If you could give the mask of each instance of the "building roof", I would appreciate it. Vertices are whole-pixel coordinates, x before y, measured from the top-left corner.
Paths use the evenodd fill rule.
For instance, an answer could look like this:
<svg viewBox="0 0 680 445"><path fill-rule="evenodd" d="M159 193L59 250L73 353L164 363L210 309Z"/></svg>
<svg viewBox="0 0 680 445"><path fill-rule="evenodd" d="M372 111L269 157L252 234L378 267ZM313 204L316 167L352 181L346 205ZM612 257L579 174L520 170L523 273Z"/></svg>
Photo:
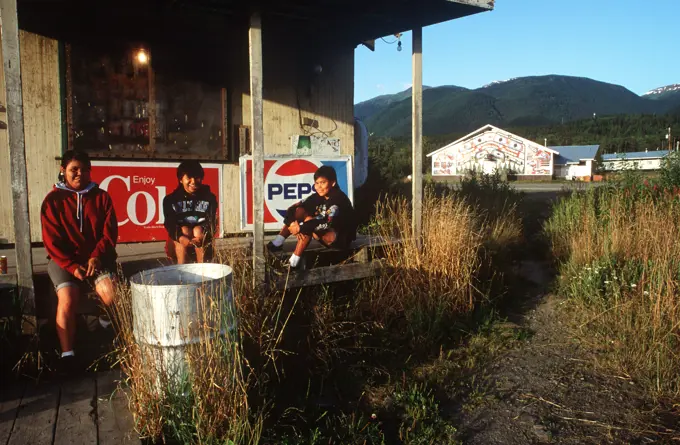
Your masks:
<svg viewBox="0 0 680 445"><path fill-rule="evenodd" d="M552 146L551 148L560 153L555 159L554 164L558 165L577 164L581 161L594 160L598 150L599 150L599 145L590 145L586 146Z"/></svg>
<svg viewBox="0 0 680 445"><path fill-rule="evenodd" d="M270 29L272 34L287 39L287 34L282 35L280 30L306 36L304 47L299 52L326 52L330 41L342 46L359 44L365 41L478 13L493 10L495 0L342 0L180 0L164 1L102 0L91 2L67 0L18 0L18 13L21 29L63 40L86 40L91 37L149 42L154 41L166 43L166 35L182 40L188 38L210 46L221 39L229 40L223 33L225 26L238 26L247 32L247 18L258 9L263 16L263 30ZM226 18L236 19L234 24L223 22ZM319 46L311 47L313 38ZM130 25L121 28L122 22Z"/></svg>
<svg viewBox="0 0 680 445"><path fill-rule="evenodd" d="M448 144L443 147L432 152L426 155L430 157L461 142L480 134L490 130L495 130L512 136L513 138L518 139L528 144L538 145L542 145L532 141L526 139L511 133L489 124L488 124L480 128L459 139ZM544 147L544 149L554 154L558 154L558 152L553 149L549 147Z"/></svg>
<svg viewBox="0 0 680 445"><path fill-rule="evenodd" d="M604 154L602 158L604 162L610 161L623 160L635 160L652 159L663 158L669 155L670 152L667 150L657 150L653 151L637 152L622 153Z"/></svg>

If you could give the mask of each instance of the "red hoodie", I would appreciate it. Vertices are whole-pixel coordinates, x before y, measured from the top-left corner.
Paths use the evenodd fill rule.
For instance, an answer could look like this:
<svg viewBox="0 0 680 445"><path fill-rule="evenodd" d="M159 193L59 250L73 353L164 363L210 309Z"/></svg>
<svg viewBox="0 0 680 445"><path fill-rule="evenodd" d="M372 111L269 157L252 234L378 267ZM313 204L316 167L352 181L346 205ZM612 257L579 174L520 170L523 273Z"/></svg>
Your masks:
<svg viewBox="0 0 680 445"><path fill-rule="evenodd" d="M43 241L49 257L59 266L72 274L79 266L86 267L89 258L99 258L102 263L107 264L113 263L117 256L115 248L117 240L117 221L111 197L94 183L79 192L72 190L60 183L44 199L41 210L41 217Z"/></svg>

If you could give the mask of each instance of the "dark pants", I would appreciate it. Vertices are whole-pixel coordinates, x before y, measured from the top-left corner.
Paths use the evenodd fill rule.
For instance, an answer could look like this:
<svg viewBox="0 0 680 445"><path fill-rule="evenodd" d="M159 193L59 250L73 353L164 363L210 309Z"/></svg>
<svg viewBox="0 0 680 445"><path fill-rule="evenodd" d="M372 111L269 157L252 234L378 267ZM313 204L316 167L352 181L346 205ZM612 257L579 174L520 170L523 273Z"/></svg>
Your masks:
<svg viewBox="0 0 680 445"><path fill-rule="evenodd" d="M348 247L355 238L355 236L351 236L344 232L335 230L334 227L330 229L322 230L315 230L314 234L318 236L322 245L329 248L344 249ZM284 217L284 223L287 227L293 222L303 223L307 217L312 216L301 206L292 206L288 208ZM321 238L330 231L335 232L336 236L335 240L329 244L323 242Z"/></svg>

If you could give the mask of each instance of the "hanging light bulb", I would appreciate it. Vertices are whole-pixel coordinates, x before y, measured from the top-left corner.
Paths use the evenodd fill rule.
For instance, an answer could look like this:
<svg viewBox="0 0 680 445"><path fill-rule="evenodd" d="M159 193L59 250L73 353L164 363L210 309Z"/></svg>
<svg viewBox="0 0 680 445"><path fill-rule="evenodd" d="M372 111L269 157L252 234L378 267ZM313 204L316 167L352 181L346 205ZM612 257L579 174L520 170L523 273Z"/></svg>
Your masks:
<svg viewBox="0 0 680 445"><path fill-rule="evenodd" d="M137 61L141 64L147 64L148 62L148 56L145 50L143 49L141 49L137 52L136 57Z"/></svg>
<svg viewBox="0 0 680 445"><path fill-rule="evenodd" d="M397 47L397 51L400 51L398 52L402 51L402 44L400 40L399 39Z"/></svg>

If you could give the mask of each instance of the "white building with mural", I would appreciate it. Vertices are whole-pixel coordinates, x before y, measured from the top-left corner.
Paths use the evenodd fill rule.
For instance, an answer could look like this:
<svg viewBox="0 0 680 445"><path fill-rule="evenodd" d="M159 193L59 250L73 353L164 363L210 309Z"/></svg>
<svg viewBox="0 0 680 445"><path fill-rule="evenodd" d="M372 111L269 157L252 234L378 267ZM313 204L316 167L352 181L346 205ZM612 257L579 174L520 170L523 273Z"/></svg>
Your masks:
<svg viewBox="0 0 680 445"><path fill-rule="evenodd" d="M488 174L500 172L518 176L541 177L548 179L552 178L554 161L553 157L559 153L553 149L544 146L490 125L486 125L477 130L427 155L432 161L432 176L455 176L464 175L471 171L482 172Z"/></svg>

